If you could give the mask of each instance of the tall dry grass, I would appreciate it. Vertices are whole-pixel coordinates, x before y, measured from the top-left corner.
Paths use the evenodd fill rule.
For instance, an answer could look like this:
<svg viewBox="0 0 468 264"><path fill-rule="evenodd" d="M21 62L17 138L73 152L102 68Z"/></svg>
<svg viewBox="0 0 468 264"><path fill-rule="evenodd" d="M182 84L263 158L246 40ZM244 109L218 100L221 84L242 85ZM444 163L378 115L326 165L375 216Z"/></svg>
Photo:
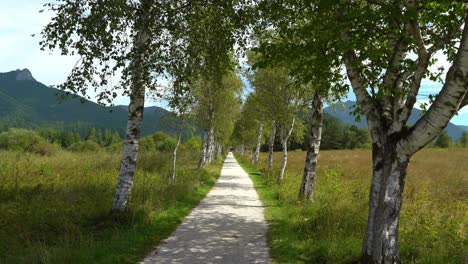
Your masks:
<svg viewBox="0 0 468 264"><path fill-rule="evenodd" d="M364 235L367 218L368 196L371 178L371 152L367 150L334 150L320 152L314 202L300 203L297 199L305 158L305 152L290 152L288 158L287 174L284 182L279 186L275 182L281 159L281 153L275 153L273 171L266 171L266 154L262 153L257 169L264 172L259 183L269 191L258 190L273 205L265 210L271 224L270 240L273 255L278 262L303 263L351 263L359 260L362 242ZM409 168L404 192L403 207L401 214L400 237L401 256L403 263L468 263L467 247L468 207L468 149L426 149L419 152L412 158ZM240 158L247 165L249 158Z"/></svg>
<svg viewBox="0 0 468 264"><path fill-rule="evenodd" d="M19 152L0 152L0 263L136 263L156 245L158 241L169 235L208 191L218 176L221 165L220 160L205 169L196 169L199 154L191 151L180 151L175 185L170 185L171 153L152 151L142 151L139 156L136 177L128 212L118 217L109 213L116 185L121 153L104 151L72 153L65 151L61 151L49 157Z"/></svg>

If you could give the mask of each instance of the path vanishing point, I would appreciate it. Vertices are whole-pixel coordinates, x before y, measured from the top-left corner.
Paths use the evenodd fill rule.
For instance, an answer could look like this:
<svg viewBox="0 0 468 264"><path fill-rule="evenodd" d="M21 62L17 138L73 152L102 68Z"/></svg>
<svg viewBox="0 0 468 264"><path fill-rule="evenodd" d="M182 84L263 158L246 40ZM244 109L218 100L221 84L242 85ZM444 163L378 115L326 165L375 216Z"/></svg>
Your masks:
<svg viewBox="0 0 468 264"><path fill-rule="evenodd" d="M264 217L264 208L247 173L240 167L231 153L229 153L222 169L220 178L209 193L191 213L187 216L183 222L171 236L160 243L158 247L145 258L141 263L182 263L186 264L203 263L234 263L238 264L249 263L270 263L269 251L267 243L267 224Z"/></svg>

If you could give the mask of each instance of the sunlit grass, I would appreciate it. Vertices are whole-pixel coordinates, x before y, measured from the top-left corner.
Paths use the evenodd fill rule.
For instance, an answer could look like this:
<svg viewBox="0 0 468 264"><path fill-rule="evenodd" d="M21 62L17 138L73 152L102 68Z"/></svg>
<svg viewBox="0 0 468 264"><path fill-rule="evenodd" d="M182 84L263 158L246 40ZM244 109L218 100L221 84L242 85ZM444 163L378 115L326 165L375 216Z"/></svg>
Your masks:
<svg viewBox="0 0 468 264"><path fill-rule="evenodd" d="M117 153L100 152L96 153L73 153L62 151L51 157L45 157L20 153L0 152L0 263L136 263L156 245L158 241L168 236L209 190L218 176L221 165L219 161L203 170L196 169L198 153L181 152L179 156L179 166L174 187L169 184L170 154L158 152L143 152L139 157L138 170L128 212L118 217L109 213L114 194L121 155Z"/></svg>
<svg viewBox="0 0 468 264"><path fill-rule="evenodd" d="M289 152L287 174L283 185L277 185L275 181L277 175L281 153L274 153L275 165L273 171L266 171L266 155L262 152L260 164L256 169L249 166L249 158L237 157L246 169L250 172L264 203L274 205L266 207L266 216L270 223L269 239L272 250L271 254L277 263L353 263L359 260L367 219L368 196L371 178L371 153L367 150L345 150L341 151L322 151L320 155L314 202L298 202L297 198L305 159L305 152ZM468 259L466 250L468 218L468 150L458 149L448 150L429 149L420 151L412 160L409 169L405 188L400 230L400 248L403 263L466 263Z"/></svg>

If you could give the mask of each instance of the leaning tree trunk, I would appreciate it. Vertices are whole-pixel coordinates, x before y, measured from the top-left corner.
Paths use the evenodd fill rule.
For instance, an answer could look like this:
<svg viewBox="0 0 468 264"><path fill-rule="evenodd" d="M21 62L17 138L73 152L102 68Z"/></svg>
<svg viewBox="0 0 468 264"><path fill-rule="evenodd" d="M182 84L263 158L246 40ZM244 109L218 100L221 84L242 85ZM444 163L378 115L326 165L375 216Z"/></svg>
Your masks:
<svg viewBox="0 0 468 264"><path fill-rule="evenodd" d="M289 138L291 135L294 127L295 121L295 116L292 121L290 129L286 132L285 133L283 128L283 131L281 133L281 140L283 151L283 155L282 162L279 175L278 178L278 182L282 182L284 178L285 171L287 163L287 157L288 155L287 150L288 152L287 146Z"/></svg>
<svg viewBox="0 0 468 264"><path fill-rule="evenodd" d="M140 130L143 118L145 94L145 85L143 81L147 74L141 65L145 54L145 49L150 39L149 35L145 30L141 30L137 35L135 45L135 49L138 55L132 63L132 81L127 125L125 139L123 149L123 155L120 168L117 185L112 207L112 212L122 212L126 209L133 185L134 181L134 176L136 171L138 148L138 142L140 135Z"/></svg>
<svg viewBox="0 0 468 264"><path fill-rule="evenodd" d="M273 119L272 124L272 129L269 141L268 161L268 169L270 170L272 168L273 164L274 143L276 135L276 123Z"/></svg>
<svg viewBox="0 0 468 264"><path fill-rule="evenodd" d="M257 133L257 141L255 151L252 157L252 164L257 165L258 163L259 155L261 144L262 135L263 127L263 122L260 122L259 128Z"/></svg>
<svg viewBox="0 0 468 264"><path fill-rule="evenodd" d="M307 199L311 200L313 197L314 185L315 181L316 169L318 158L321 140L322 129L323 123L323 101L319 93L316 92L313 99L311 113L310 121L309 142L302 181L299 194L299 199Z"/></svg>
<svg viewBox="0 0 468 264"><path fill-rule="evenodd" d="M198 166L198 168L202 168L206 165L207 161L207 150L208 138L209 136L207 130L205 130L205 134L204 132L202 147L200 160Z"/></svg>
<svg viewBox="0 0 468 264"><path fill-rule="evenodd" d="M173 153L172 171L171 174L171 184L175 184L176 165L177 155L178 148L180 144L182 132L182 131L179 127L178 137Z"/></svg>

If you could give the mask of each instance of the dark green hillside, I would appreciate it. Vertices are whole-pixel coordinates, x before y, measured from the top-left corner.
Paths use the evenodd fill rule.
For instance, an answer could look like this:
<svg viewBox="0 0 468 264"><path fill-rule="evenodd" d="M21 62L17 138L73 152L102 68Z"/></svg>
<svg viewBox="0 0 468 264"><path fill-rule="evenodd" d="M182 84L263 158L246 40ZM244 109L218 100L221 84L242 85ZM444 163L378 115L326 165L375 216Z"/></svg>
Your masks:
<svg viewBox="0 0 468 264"><path fill-rule="evenodd" d="M337 106L335 110L333 107L327 107L323 110L330 115L348 124L358 126L356 127L363 128L367 127L367 122L365 116L361 116L360 122L356 122L355 117L351 114L355 108L356 102L352 101L347 101L343 103L345 107ZM449 122L445 130L452 139L456 141L460 139L464 130L465 131L466 127L456 125L450 122ZM419 118L422 114L422 110L417 109L413 109L410 117L408 121L409 125L414 125Z"/></svg>
<svg viewBox="0 0 468 264"><path fill-rule="evenodd" d="M0 73L0 125L33 128L45 126L53 126L61 129L81 131L87 131L88 127L106 128L118 131L123 134L126 126L127 110L125 106L106 107L87 100L82 103L79 96L74 98L70 96L65 100L59 103L59 96L65 93L61 91L47 86L35 80L27 69L4 73ZM162 117L169 114L168 110L158 107L148 107L145 111L142 132L143 136L157 131L172 132L162 121Z"/></svg>

